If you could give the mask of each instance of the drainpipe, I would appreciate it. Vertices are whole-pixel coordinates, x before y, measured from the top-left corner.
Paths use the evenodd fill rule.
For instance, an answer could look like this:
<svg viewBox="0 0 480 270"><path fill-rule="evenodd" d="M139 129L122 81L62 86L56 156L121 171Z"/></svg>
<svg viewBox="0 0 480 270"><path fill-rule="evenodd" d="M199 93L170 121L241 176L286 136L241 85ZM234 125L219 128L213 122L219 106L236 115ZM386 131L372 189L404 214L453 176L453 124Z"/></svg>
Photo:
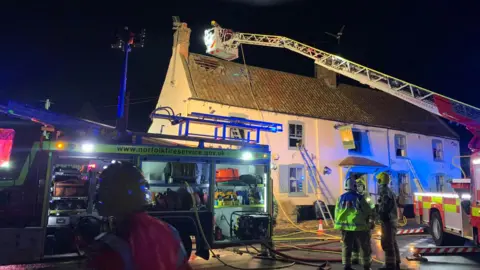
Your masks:
<svg viewBox="0 0 480 270"><path fill-rule="evenodd" d="M320 145L319 134L319 130L318 119L315 119L315 130L316 134L315 143L316 152L315 153L317 161L317 169L318 171L321 167L320 160L319 155L320 157ZM316 183L317 185L316 189L320 189L319 183ZM317 190L313 190L314 194L318 191ZM320 198L325 201L326 198ZM320 178L319 181L321 181ZM319 171L318 173L320 174ZM315 173L317 173L316 171Z"/></svg>
<svg viewBox="0 0 480 270"><path fill-rule="evenodd" d="M389 129L387 129L387 145L388 161L388 166L391 170L391 162L390 147L389 133Z"/></svg>
<svg viewBox="0 0 480 270"><path fill-rule="evenodd" d="M387 129L387 150L388 158L388 162L387 164L389 169L391 170L391 159L390 142L389 129ZM378 184L376 187L375 193L378 194Z"/></svg>

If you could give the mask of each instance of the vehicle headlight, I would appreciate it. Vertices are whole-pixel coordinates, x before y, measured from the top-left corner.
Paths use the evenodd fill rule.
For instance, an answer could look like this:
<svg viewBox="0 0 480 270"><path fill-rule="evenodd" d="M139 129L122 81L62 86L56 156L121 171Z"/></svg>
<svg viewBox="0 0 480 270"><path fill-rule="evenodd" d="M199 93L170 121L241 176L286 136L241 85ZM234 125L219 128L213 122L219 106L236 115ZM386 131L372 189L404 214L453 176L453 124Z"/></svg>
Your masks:
<svg viewBox="0 0 480 270"><path fill-rule="evenodd" d="M85 152L93 152L94 148L94 145L90 143L84 143L86 144L82 144L81 147L82 151Z"/></svg>

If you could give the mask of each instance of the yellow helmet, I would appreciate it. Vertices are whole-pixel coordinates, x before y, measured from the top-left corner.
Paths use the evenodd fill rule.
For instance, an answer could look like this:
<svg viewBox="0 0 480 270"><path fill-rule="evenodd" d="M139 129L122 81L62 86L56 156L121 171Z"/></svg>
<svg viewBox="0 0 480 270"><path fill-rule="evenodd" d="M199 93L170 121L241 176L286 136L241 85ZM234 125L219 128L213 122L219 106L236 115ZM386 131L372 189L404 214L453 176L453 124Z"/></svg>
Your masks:
<svg viewBox="0 0 480 270"><path fill-rule="evenodd" d="M362 194L364 193L366 188L366 184L365 180L361 177L360 177L356 179L357 189L358 192Z"/></svg>
<svg viewBox="0 0 480 270"><path fill-rule="evenodd" d="M387 185L390 184L391 179L390 175L386 172L382 172L378 174L377 174L376 178L379 184L383 185Z"/></svg>
<svg viewBox="0 0 480 270"><path fill-rule="evenodd" d="M211 23L212 26L216 26L217 24L215 20L212 20Z"/></svg>
<svg viewBox="0 0 480 270"><path fill-rule="evenodd" d="M366 185L366 184L365 180L361 177L360 177L356 179L357 185Z"/></svg>

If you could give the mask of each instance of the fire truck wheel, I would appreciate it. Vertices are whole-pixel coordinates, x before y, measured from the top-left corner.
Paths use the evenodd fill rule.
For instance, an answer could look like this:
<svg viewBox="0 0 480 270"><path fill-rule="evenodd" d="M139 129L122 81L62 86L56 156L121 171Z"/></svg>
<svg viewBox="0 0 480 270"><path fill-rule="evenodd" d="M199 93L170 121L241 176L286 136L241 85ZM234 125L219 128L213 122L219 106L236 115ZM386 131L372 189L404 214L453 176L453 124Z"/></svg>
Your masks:
<svg viewBox="0 0 480 270"><path fill-rule="evenodd" d="M440 213L435 211L431 214L430 225L430 232L435 243L438 246L453 245L451 246L459 245L463 245L465 240L457 236L447 233L446 234L443 230L443 223L441 218Z"/></svg>
<svg viewBox="0 0 480 270"><path fill-rule="evenodd" d="M443 231L443 223L441 219L440 215L438 212L434 212L431 214L430 225L432 238L437 246L441 246L446 244L445 234Z"/></svg>
<svg viewBox="0 0 480 270"><path fill-rule="evenodd" d="M180 236L185 249L187 254L187 257L190 258L192 251L192 241L190 235L183 233L181 233Z"/></svg>

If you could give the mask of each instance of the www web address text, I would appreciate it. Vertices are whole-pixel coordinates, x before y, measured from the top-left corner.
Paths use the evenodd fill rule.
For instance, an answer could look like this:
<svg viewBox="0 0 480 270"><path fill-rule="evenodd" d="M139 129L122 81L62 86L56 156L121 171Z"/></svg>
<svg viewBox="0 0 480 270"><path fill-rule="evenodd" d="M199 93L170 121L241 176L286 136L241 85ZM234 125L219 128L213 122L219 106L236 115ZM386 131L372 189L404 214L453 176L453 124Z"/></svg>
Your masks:
<svg viewBox="0 0 480 270"><path fill-rule="evenodd" d="M136 154L147 154L170 155L175 155L208 156L225 156L226 153L223 151L208 150L190 149L179 149L151 147L117 147L117 152Z"/></svg>

